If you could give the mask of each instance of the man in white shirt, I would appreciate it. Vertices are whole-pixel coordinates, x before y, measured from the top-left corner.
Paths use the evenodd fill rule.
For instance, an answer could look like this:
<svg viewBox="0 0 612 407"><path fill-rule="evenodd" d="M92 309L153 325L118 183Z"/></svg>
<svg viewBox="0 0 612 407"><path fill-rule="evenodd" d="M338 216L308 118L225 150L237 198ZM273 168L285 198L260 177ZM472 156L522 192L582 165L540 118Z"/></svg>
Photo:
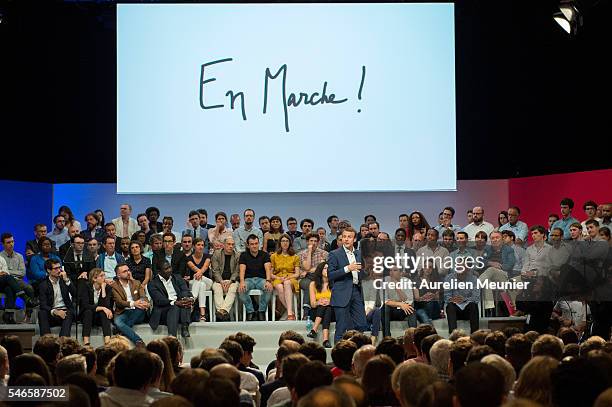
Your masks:
<svg viewBox="0 0 612 407"><path fill-rule="evenodd" d="M388 284L393 283L393 287L387 286L385 290L386 297L384 304L384 309L382 314L383 326L383 336L391 336L390 323L392 320L397 321L407 321L408 327L417 327L417 322L414 304L413 287L409 285L411 280L406 277L402 277L402 273L400 269L394 266L390 271L390 275L383 280Z"/></svg>
<svg viewBox="0 0 612 407"><path fill-rule="evenodd" d="M126 264L121 264L116 267L115 271L118 282L112 285L113 293L113 299L115 303L115 311L114 322L119 331L135 344L144 346L144 342L135 332L132 327L144 321L149 304L144 295L144 288L140 287L140 282L132 278L129 268Z"/></svg>
<svg viewBox="0 0 612 407"><path fill-rule="evenodd" d="M72 300L76 295L76 290L61 265L60 261L53 259L47 259L44 266L49 277L42 280L39 286L39 291L40 307L38 316L39 320L40 335L49 334L51 325L61 325L60 336L70 336L71 327L75 314L75 309Z"/></svg>
<svg viewBox="0 0 612 407"><path fill-rule="evenodd" d="M131 238L132 234L140 230L140 228L136 219L130 217L132 210L131 205L127 204L122 204L120 207L120 217L113 219L112 222L115 225L116 229L117 236L122 237L126 237Z"/></svg>
<svg viewBox="0 0 612 407"><path fill-rule="evenodd" d="M472 222L463 228L463 231L467 233L469 241L474 242L476 233L480 231L484 231L488 237L494 229L494 227L491 223L484 221L484 211L482 207L474 207L472 213Z"/></svg>
<svg viewBox="0 0 612 407"><path fill-rule="evenodd" d="M596 217L596 214L598 206L594 201L590 200L583 204L583 209L588 218L581 222L583 234L584 237L588 236L587 227L586 223L590 220L595 219L600 225L602 220L603 219Z"/></svg>

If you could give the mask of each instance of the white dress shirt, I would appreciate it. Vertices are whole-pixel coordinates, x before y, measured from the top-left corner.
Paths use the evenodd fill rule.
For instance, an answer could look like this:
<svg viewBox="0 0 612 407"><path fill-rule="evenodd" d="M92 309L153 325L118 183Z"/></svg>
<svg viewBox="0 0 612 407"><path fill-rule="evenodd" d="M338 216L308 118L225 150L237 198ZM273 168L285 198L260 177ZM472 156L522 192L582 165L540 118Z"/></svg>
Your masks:
<svg viewBox="0 0 612 407"><path fill-rule="evenodd" d="M174 303L177 299L178 297L176 292L172 283L172 277L171 277L167 280L164 279L160 273L159 277L162 282L164 285L168 294L168 298L170 301L170 305L174 305Z"/></svg>
<svg viewBox="0 0 612 407"><path fill-rule="evenodd" d="M130 306L128 309L135 309L134 305L134 301L130 287L129 282L125 286L124 284L120 282L121 285L123 289L126 294L126 299Z"/></svg>
<svg viewBox="0 0 612 407"><path fill-rule="evenodd" d="M349 261L349 264L353 264L357 262L356 259L355 255L353 250L350 250L343 246L345 252ZM344 267L344 271L347 273L351 272L352 276L353 284L359 284L358 270L353 270L352 272L348 269L348 265Z"/></svg>

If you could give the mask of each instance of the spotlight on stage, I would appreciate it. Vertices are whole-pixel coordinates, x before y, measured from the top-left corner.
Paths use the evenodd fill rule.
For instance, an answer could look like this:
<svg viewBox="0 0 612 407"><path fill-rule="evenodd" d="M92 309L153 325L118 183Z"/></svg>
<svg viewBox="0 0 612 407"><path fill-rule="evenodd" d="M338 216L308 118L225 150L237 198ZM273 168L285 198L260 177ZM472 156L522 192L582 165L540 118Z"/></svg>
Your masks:
<svg viewBox="0 0 612 407"><path fill-rule="evenodd" d="M553 13L553 18L568 34L572 35L576 35L577 31L582 25L582 16L574 0L561 0L557 11Z"/></svg>

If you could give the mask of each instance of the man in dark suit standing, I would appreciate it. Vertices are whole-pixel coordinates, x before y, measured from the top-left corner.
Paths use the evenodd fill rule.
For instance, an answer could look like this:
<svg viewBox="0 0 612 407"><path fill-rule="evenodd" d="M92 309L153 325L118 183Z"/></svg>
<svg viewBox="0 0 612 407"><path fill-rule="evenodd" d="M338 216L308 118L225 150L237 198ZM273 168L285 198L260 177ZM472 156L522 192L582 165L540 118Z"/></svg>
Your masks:
<svg viewBox="0 0 612 407"><path fill-rule="evenodd" d="M154 330L165 321L168 328L168 334L172 336L177 336L178 325L181 324L181 336L186 337L190 337L189 328L191 310L194 300L190 291L184 280L179 276L173 274L171 265L166 261L162 266L157 276L150 281L147 287L153 303L153 309L150 320L150 326Z"/></svg>
<svg viewBox="0 0 612 407"><path fill-rule="evenodd" d="M40 309L38 315L40 332L40 336L50 333L50 325L61 325L60 336L70 336L71 327L75 314L75 310L71 296L76 297L76 291L65 271L63 271L60 261L53 259L48 259L45 263L45 268L48 274L48 278L43 279L40 283L39 288Z"/></svg>
<svg viewBox="0 0 612 407"><path fill-rule="evenodd" d="M342 246L329 254L328 261L328 278L332 285L331 304L334 310L336 321L336 327L334 341L338 342L346 331L352 329L363 330L367 329L367 325L362 288L362 282L367 275L362 265L361 252L353 247L356 235L356 231L350 226L342 231Z"/></svg>

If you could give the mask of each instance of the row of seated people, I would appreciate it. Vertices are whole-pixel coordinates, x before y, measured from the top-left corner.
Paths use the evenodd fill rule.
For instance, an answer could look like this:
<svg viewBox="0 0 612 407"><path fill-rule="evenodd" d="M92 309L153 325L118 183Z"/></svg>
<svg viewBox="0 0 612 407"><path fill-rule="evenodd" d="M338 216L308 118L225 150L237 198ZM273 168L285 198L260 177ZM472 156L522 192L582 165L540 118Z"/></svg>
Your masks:
<svg viewBox="0 0 612 407"><path fill-rule="evenodd" d="M4 400L13 386L67 386L69 405L113 407L118 406L160 406L321 407L370 407L550 406L564 407L587 406L604 407L612 404L612 343L609 338L594 336L581 340L570 330L563 328L554 334L540 334L534 331L522 332L518 327L506 327L502 330L481 329L469 335L457 329L445 340L432 325L424 324L416 328L407 328L400 337L386 337L373 347L369 337L358 331L347 331L331 350L331 361L320 343L306 341L297 331L285 331L280 334L275 358L265 365L256 365L258 351L256 339L244 332L236 332L186 361L181 342L174 337L163 337L133 349L123 336L115 336L106 344L95 349L79 345L74 339L44 335L37 340L31 353L25 353L17 336L6 336L0 339L0 395Z"/></svg>

